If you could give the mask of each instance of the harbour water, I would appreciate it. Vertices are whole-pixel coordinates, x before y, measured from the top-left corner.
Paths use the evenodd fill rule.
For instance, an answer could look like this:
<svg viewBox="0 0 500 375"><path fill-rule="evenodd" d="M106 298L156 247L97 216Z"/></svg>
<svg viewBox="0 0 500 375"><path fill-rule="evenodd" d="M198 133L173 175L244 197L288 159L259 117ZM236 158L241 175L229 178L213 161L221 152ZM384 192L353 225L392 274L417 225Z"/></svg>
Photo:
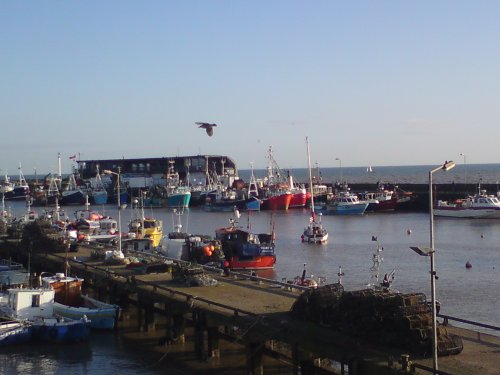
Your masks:
<svg viewBox="0 0 500 375"><path fill-rule="evenodd" d="M440 164L432 165L402 166L371 166L371 172L368 171L368 167L342 167L339 163L336 167L320 168L313 168L312 174L315 176L320 176L325 183L333 183L341 180L350 183L375 183L379 181L386 184L420 184L428 182L428 171L436 168ZM439 183L458 183L477 184L479 183L498 184L500 180L500 164L465 164L455 159L456 164L455 168L445 173L434 173L433 178L434 182ZM282 168L282 171L285 176L289 173L293 176L295 180L302 182L308 182L308 172L307 168ZM239 176L245 181L249 181L251 171L247 170L239 170ZM255 178L263 178L267 175L267 171L262 169L254 170Z"/></svg>
<svg viewBox="0 0 500 375"><path fill-rule="evenodd" d="M304 264L308 273L322 278L328 283L337 282L340 266L344 274L342 282L347 290L363 289L370 281L373 255L377 246L383 247L381 275L395 270L394 288L403 292L422 292L430 296L430 265L428 257L421 257L411 250L409 246L429 246L429 215L425 213L402 213L366 214L362 216L323 216L322 220L330 235L329 243L322 245L302 244L299 237L309 218L309 212L305 209L273 212L264 211L241 215L239 225L245 228L250 226L253 232L269 232L274 225L277 241L277 263L274 270L260 271L259 276L272 278L280 281L284 278L290 279L301 274ZM500 220L447 219L435 218L435 229L437 284L437 297L441 304L441 313L500 327ZM177 373L150 367L148 359L113 333L93 335L90 342L66 348L57 346L1 349L0 354L0 374L34 373L43 374L105 374L109 373L136 374ZM214 235L215 228L227 225L231 214L225 213L209 213L197 208L191 208L182 215L182 224L188 233ZM146 215L163 220L164 232L172 231L177 218L171 211L165 208L146 209ZM21 216L26 209L24 202L8 201L7 206L16 216ZM106 215L117 217L116 207L111 205L92 208ZM178 258L181 252L179 246L167 244L170 257ZM132 213L127 208L121 215L124 231ZM81 207L70 206L64 208L68 216ZM472 264L472 268L465 268L467 260ZM40 213L43 208L35 207Z"/></svg>

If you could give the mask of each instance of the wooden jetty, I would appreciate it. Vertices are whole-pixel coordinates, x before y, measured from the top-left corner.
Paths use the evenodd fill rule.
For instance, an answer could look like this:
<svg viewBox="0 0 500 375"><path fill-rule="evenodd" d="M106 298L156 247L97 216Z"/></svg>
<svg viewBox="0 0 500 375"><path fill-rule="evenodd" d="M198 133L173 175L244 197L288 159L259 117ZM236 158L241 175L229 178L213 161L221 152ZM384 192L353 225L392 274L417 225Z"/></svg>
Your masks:
<svg viewBox="0 0 500 375"><path fill-rule="evenodd" d="M96 249L80 246L76 252L66 253L52 253L34 252L31 257L32 267L39 270L60 272L68 262L72 274L83 277L99 298L116 303L126 301L137 306L137 328L143 332L155 331L158 315L166 320L163 343L183 342L186 323L191 324L194 330L194 352L199 361L226 355L220 345L221 340L230 339L244 347L247 353L246 366L248 374L266 374L264 356L284 357L292 364L293 374L395 374L408 373L427 374L432 373L432 358L408 358L401 349L374 345L354 337L308 322L291 318L290 309L302 291L301 287L263 279L251 275L232 273L226 276L219 270L210 274L217 282L217 286L191 286L179 281L179 269L173 260L166 263L153 274L144 269L109 264L92 256ZM448 331L463 338L464 350L460 354L439 358L439 374L498 374L496 366L500 363L500 337L490 335L448 325ZM326 359L329 366L322 365Z"/></svg>

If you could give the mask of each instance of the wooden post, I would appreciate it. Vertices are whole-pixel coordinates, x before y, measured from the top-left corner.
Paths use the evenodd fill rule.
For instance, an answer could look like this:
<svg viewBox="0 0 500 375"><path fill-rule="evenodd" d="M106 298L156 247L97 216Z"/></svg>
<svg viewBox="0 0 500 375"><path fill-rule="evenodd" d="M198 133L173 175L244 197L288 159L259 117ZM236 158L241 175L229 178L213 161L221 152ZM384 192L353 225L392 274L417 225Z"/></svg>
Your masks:
<svg viewBox="0 0 500 375"><path fill-rule="evenodd" d="M247 369L247 373L251 375L264 375L263 362L263 355L264 343L259 343L251 342L246 344Z"/></svg>
<svg viewBox="0 0 500 375"><path fill-rule="evenodd" d="M216 327L208 327L207 331L208 347L208 356L211 357L219 358L220 356L220 341L219 343L220 336L217 325Z"/></svg>

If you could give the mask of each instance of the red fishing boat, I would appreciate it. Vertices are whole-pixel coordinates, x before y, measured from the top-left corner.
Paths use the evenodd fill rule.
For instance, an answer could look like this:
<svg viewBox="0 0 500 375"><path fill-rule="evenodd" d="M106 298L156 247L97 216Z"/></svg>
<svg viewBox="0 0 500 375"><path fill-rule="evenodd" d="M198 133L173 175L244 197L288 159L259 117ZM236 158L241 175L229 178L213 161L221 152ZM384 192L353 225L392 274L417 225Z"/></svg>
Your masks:
<svg viewBox="0 0 500 375"><path fill-rule="evenodd" d="M268 269L273 268L276 262L274 236L274 234L264 233L256 234L238 227L235 219L231 218L229 227L220 228L215 231L216 235L216 240L220 241L223 254L228 263L229 268L234 270L249 269L247 270L258 269ZM236 211L236 218L240 216Z"/></svg>
<svg viewBox="0 0 500 375"><path fill-rule="evenodd" d="M264 190L261 190L260 194L261 204L261 210L286 210L289 208L292 197L292 193L285 188L281 187L270 187Z"/></svg>

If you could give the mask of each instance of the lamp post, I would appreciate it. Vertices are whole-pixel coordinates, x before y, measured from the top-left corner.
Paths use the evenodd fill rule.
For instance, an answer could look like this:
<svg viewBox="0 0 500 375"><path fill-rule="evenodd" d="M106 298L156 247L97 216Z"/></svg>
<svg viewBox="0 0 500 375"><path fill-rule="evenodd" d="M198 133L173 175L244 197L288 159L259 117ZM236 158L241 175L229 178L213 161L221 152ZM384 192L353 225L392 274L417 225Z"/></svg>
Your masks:
<svg viewBox="0 0 500 375"><path fill-rule="evenodd" d="M340 175L340 183L342 183L342 177L343 179L342 172L342 163L341 159L337 157L337 158L334 159L338 161L339 161Z"/></svg>
<svg viewBox="0 0 500 375"><path fill-rule="evenodd" d="M434 222L433 203L432 180L432 174L440 170L448 171L456 166L453 161L446 161L443 165L429 171L429 197L430 233L430 247L410 247L413 251L422 256L430 256L431 278L431 299L432 321L432 341L433 363L433 373L435 374L438 369L437 342L437 334L436 291L435 282L437 278L435 268L435 258L434 235Z"/></svg>
<svg viewBox="0 0 500 375"><path fill-rule="evenodd" d="M467 192L468 192L467 185L467 172L466 155L464 153L460 153L460 156L462 156L464 161L464 183L466 191Z"/></svg>
<svg viewBox="0 0 500 375"><path fill-rule="evenodd" d="M110 170L103 170L103 173L108 174L112 174L117 176L117 196L118 218L118 249L117 256L121 257L122 259L123 255L122 248L121 227L121 202L120 179L120 175L121 169L122 168L118 167L118 173L114 172Z"/></svg>

